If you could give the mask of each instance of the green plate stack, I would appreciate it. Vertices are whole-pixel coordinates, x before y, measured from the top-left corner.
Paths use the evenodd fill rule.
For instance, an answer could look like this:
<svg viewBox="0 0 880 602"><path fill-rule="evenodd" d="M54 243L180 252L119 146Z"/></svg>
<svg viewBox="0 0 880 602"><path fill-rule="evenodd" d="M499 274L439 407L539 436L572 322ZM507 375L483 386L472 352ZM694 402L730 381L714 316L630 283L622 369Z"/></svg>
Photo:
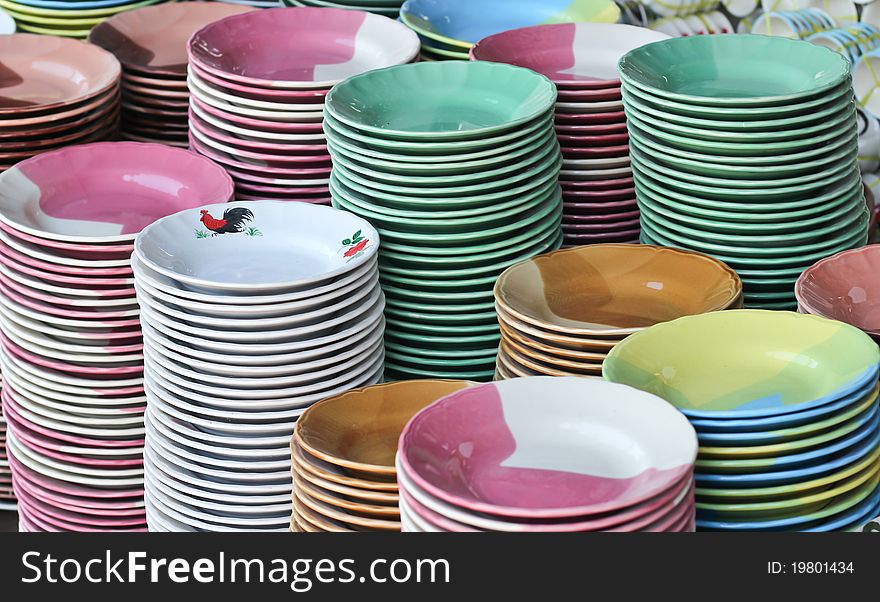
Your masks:
<svg viewBox="0 0 880 602"><path fill-rule="evenodd" d="M444 378L491 380L500 336L493 303L493 286L498 275L512 264L561 246L561 193L557 181L562 159L553 128L554 86L549 80L529 70L502 64L478 62L435 62L400 66L355 76L335 86L326 99L324 128L333 165L330 187L333 205L364 217L380 231L381 243L379 260L381 281L387 300L386 375L389 379Z"/></svg>
<svg viewBox="0 0 880 602"><path fill-rule="evenodd" d="M858 168L857 126L849 63L838 53L802 41L754 35L719 35L669 39L641 47L624 56L619 65L637 199L641 214L642 242L683 248L711 254L734 268L742 278L746 308L796 309L793 287L799 274L817 260L867 243L869 217Z"/></svg>

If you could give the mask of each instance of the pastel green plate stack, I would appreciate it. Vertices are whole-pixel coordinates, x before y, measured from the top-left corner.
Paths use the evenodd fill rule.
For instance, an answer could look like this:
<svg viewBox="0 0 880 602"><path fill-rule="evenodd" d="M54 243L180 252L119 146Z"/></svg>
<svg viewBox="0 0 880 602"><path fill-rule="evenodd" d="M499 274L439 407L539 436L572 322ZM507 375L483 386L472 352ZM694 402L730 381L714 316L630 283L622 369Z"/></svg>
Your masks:
<svg viewBox="0 0 880 602"><path fill-rule="evenodd" d="M718 35L676 38L646 45L625 55L619 64L637 199L641 214L642 242L700 251L717 257L735 269L743 280L746 308L795 309L794 283L801 272L819 259L866 244L869 219L857 163L857 125L849 62L836 52L798 40L754 35Z"/></svg>
<svg viewBox="0 0 880 602"><path fill-rule="evenodd" d="M86 38L91 28L114 15L135 9L160 3L167 0L0 0L0 9L4 9L15 21L19 30L23 32L78 38Z"/></svg>
<svg viewBox="0 0 880 602"><path fill-rule="evenodd" d="M333 163L330 187L333 206L362 216L377 228L382 239L379 261L381 283L386 296L386 375L390 380L413 378L456 378L491 381L500 336L493 305L493 287L497 276L512 264L561 246L562 195L557 181L562 159L552 123L556 91L551 81L529 70L497 63L448 61L404 65L358 75L336 85L326 97L324 129Z"/></svg>
<svg viewBox="0 0 880 602"><path fill-rule="evenodd" d="M695 471L698 530L729 531L843 531L856 529L880 513L880 415L878 377L879 349L869 336L853 326L813 315L747 309L702 314L663 323L629 336L611 350L603 364L604 378L659 395L685 414L697 432L700 446Z"/></svg>

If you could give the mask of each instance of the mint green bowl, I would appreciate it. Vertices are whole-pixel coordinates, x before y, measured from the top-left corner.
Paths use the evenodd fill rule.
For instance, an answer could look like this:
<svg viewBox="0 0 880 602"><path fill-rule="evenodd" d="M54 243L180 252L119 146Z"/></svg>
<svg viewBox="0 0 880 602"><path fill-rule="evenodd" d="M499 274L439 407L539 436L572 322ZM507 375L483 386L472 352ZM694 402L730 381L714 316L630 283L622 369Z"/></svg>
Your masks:
<svg viewBox="0 0 880 602"><path fill-rule="evenodd" d="M440 349L436 349L430 345L423 347L415 347L386 337L385 345L386 349L410 356L438 359L449 358L448 350ZM469 359L494 360L497 354L497 341L495 347L481 348L461 348L456 350L457 357Z"/></svg>
<svg viewBox="0 0 880 602"><path fill-rule="evenodd" d="M334 169L344 168L363 177L374 181L377 186L395 185L422 188L450 188L479 185L488 182L496 183L536 167L541 169L561 154L556 137L551 135L543 140L543 144L527 155L514 158L492 168L485 167L473 169L451 170L452 173L432 173L428 170L419 169L414 173L398 173L399 170L387 170L367 159L353 160L336 152L329 140L328 146L333 162Z"/></svg>
<svg viewBox="0 0 880 602"><path fill-rule="evenodd" d="M406 321L402 321L391 318L386 318L386 329L397 332L404 331L428 336L475 337L489 337L494 335L499 332L499 328L497 320L491 323L476 325L431 325L414 323Z"/></svg>
<svg viewBox="0 0 880 602"><path fill-rule="evenodd" d="M709 151L694 151L676 147L653 135L632 126L628 128L631 144L642 144L680 158L703 162L714 163L747 168L760 167L785 166L818 159L832 152L841 150L857 143L858 133L854 128L849 137L842 137L836 140L830 140L824 145L798 152L774 154L762 156L742 156L713 154Z"/></svg>
<svg viewBox="0 0 880 602"><path fill-rule="evenodd" d="M786 200L797 200L816 194L822 194L836 185L850 174L859 170L857 165L846 166L818 180L803 184L776 188L737 189L703 185L678 179L670 170L664 170L671 175L661 172L662 168L653 168L647 165L639 158L635 152L631 152L632 168L637 180L646 177L658 182L660 186L713 199L735 201L739 199L746 201L759 202L765 200L769 202L776 202Z"/></svg>
<svg viewBox="0 0 880 602"><path fill-rule="evenodd" d="M488 156L540 134L553 126L553 109L511 132L474 140L434 142L424 141L412 142L380 139L341 123L325 112L323 126L326 135L345 142L350 145L357 145L364 153L368 150L406 155L411 156L410 161L456 161Z"/></svg>
<svg viewBox="0 0 880 602"><path fill-rule="evenodd" d="M769 132L779 133L822 124L837 115L856 108L853 94L841 95L826 105L821 105L814 110L800 115L779 118L735 119L716 119L679 114L669 111L639 95L637 89L621 86L623 102L630 108L650 117L672 125L709 130L744 133Z"/></svg>
<svg viewBox="0 0 880 602"><path fill-rule="evenodd" d="M347 166L345 162L335 161L333 171L338 172L344 181L352 181L370 189L413 197L452 198L463 196L486 194L493 191L510 195L510 189L544 178L549 173L551 177L556 177L562 164L562 155L557 147L550 147L545 154L540 157L539 161L518 170L511 170L506 177L501 177L493 181L470 184L439 186L426 186L412 181L412 185L392 184L376 181L362 174L364 170L356 170Z"/></svg>
<svg viewBox="0 0 880 602"><path fill-rule="evenodd" d="M442 313L487 312L491 311L494 312L494 302L488 302L468 304L453 304L431 303L416 301L411 301L404 299L399 299L392 297L391 302L386 305L400 311Z"/></svg>
<svg viewBox="0 0 880 602"><path fill-rule="evenodd" d="M548 202L558 202L561 197L561 189L553 189L543 196L538 196L499 211L486 210L481 213L459 217L451 217L447 215L436 215L431 212L422 212L420 216L403 216L386 213L383 207L368 202L343 192L331 176L330 191L333 201L343 209L350 211L368 220L378 228L393 229L409 232L419 232L429 234L463 232L489 229L502 226Z"/></svg>
<svg viewBox="0 0 880 602"><path fill-rule="evenodd" d="M824 96L851 77L850 62L837 52L807 42L778 37L744 34L679 37L652 43L633 50L622 57L618 65L621 80L625 83L671 100L698 105L733 107L756 107L784 105Z"/></svg>
<svg viewBox="0 0 880 602"><path fill-rule="evenodd" d="M449 325L481 325L498 323L494 309L486 312L446 313L436 313L428 311L408 311L386 306L385 313L388 318L403 321L411 321L418 324L423 324L444 326Z"/></svg>
<svg viewBox="0 0 880 602"><path fill-rule="evenodd" d="M352 77L335 85L325 99L325 112L342 123L383 139L446 141L484 138L511 131L541 116L553 107L556 101L556 88L549 79L530 70L505 64L474 61L444 61L402 65L372 71Z"/></svg>
<svg viewBox="0 0 880 602"><path fill-rule="evenodd" d="M766 214L796 210L802 210L836 201L849 196L856 190L862 191L862 182L860 174L854 170L848 177L843 179L836 185L821 194L816 194L790 201L766 202L744 202L737 198L730 200L722 200L700 197L672 190L648 178L639 178L635 185L645 188L650 192L672 200L699 208L725 211L729 210L734 211L752 212L756 214L755 219L766 219L761 214Z"/></svg>
<svg viewBox="0 0 880 602"><path fill-rule="evenodd" d="M802 152L817 149L827 148L828 144L841 139L849 139L857 130L856 120L845 122L836 128L825 130L825 132L806 139L774 142L752 143L713 141L697 139L662 130L641 120L636 116L627 113L627 130L637 129L635 131L651 135L676 148L695 152L742 157L759 157Z"/></svg>
<svg viewBox="0 0 880 602"><path fill-rule="evenodd" d="M820 122L797 128L793 127L772 131L744 131L736 128L720 129L708 129L699 127L695 124L691 125L684 125L670 121L666 116L657 116L641 111L634 104L626 103L625 109L628 119L633 118L660 130L685 137L712 142L729 142L749 144L808 141L815 136L856 122L855 103L850 101L849 105Z"/></svg>
<svg viewBox="0 0 880 602"><path fill-rule="evenodd" d="M833 209L816 216L804 219L783 219L777 222L759 223L750 222L747 218L739 222L724 220L716 220L688 215L657 202L640 192L639 197L639 207L674 223L713 233L726 234L737 234L762 236L766 235L815 232L831 224L836 224L864 204L862 197L854 195Z"/></svg>
<svg viewBox="0 0 880 602"><path fill-rule="evenodd" d="M380 248L379 253L380 261L414 270L447 269L459 269L478 268L489 265L494 265L520 255L528 255L532 256L542 253L545 249L561 240L563 235L559 229L559 225L554 222L548 222L542 229L538 229L525 240L520 240L493 251L473 253L465 255L425 255L414 253L406 253Z"/></svg>
<svg viewBox="0 0 880 602"><path fill-rule="evenodd" d="M708 106L678 102L649 92L622 82L621 89L643 102L669 113L687 118L691 117L702 119L744 123L745 122L804 117L808 118L813 114L824 110L839 103L843 98L853 98L853 93L851 84L847 79L824 95L801 102L797 102L775 106L747 107Z"/></svg>
<svg viewBox="0 0 880 602"><path fill-rule="evenodd" d="M796 192L801 191L808 191L827 185L818 182L827 182L830 178L833 184L842 173L852 172L857 163L857 157L851 155L835 162L820 170L807 174L797 176L775 179L740 179L701 175L678 170L668 165L652 160L653 153L643 151L634 145L630 150L630 157L644 168L653 170L688 185L703 186L716 189L748 190L746 194L765 189L769 195L778 189L790 189Z"/></svg>
<svg viewBox="0 0 880 602"><path fill-rule="evenodd" d="M389 218L431 219L436 220L474 218L483 219L487 213L493 214L515 209L532 203L551 194L556 189L557 183L550 181L535 191L483 207L470 207L451 209L438 208L432 204L426 205L416 202L407 203L406 208L401 207L397 204L384 203L380 197L364 193L345 184L340 179L337 173L331 173L329 187L348 202L367 211L379 213Z"/></svg>
<svg viewBox="0 0 880 602"><path fill-rule="evenodd" d="M858 156L857 138L853 137L849 143L822 155L816 159L780 165L731 165L714 160L725 158L712 155L700 155L700 159L686 158L666 152L668 148L645 139L637 135L631 135L630 146L648 155L657 162L665 164L677 170L697 175L712 177L734 179L775 180L800 176L809 176L825 169L831 164L848 160L854 161Z"/></svg>
<svg viewBox="0 0 880 602"><path fill-rule="evenodd" d="M713 243L676 233L671 233L656 224L650 217L642 215L641 229L647 232L651 239L664 246L671 246L706 253L728 264L739 273L741 268L752 270L788 268L786 269L804 268L819 260L840 251L864 245L867 240L867 215L859 225L845 231L820 244L765 248L750 246L746 247ZM751 275L741 274L743 278Z"/></svg>
<svg viewBox="0 0 880 602"><path fill-rule="evenodd" d="M416 300L423 301L428 300L438 303L445 303L451 305L469 305L490 302L494 302L493 290L463 291L455 292L422 290L409 288L405 285L399 285L385 281L382 286L383 292L389 297L412 301Z"/></svg>
<svg viewBox="0 0 880 602"><path fill-rule="evenodd" d="M688 219L715 221L718 228L730 227L760 230L764 228L779 228L805 220L821 220L844 207L849 207L855 197L862 198L862 187L854 188L849 195L838 197L829 202L791 211L784 211L764 213L739 211L735 203L723 206L721 209L707 208L677 201L665 195L649 190L638 181L635 185L636 194L642 201L658 211L662 208L673 213L683 220ZM794 207L800 207L800 203L795 203Z"/></svg>
<svg viewBox="0 0 880 602"><path fill-rule="evenodd" d="M528 138L526 144L521 144L510 150L494 154L487 157L482 154L477 158L453 162L409 162L408 156L383 153L384 158L362 153L355 146L338 144L335 136L327 135L327 145L331 155L357 163L361 163L386 173L402 175L454 175L494 169L506 164L512 163L533 155L540 149L552 141L556 141L555 132L550 128L533 138Z"/></svg>
<svg viewBox="0 0 880 602"><path fill-rule="evenodd" d="M513 201L519 198L542 195L557 186L558 169L552 166L539 175L507 189L485 194L465 195L454 197L443 197L433 198L417 195L409 195L390 193L383 190L379 190L347 178L341 170L335 170L331 175L347 189L352 189L383 206L405 209L433 211L433 210L446 211L489 208Z"/></svg>
<svg viewBox="0 0 880 602"><path fill-rule="evenodd" d="M704 220L699 224L690 222L686 225L677 220L669 219L652 207L639 203L641 217L649 221L659 229L665 229L681 236L703 241L708 244L726 245L751 248L755 254L771 253L771 249L797 247L807 251L812 247L821 248L829 244L836 237L847 235L852 231L860 228L862 220L867 212L863 202L859 201L845 208L843 214L835 220L828 219L822 224L804 231L759 233L746 229L746 233L726 233L714 228L703 228L708 222Z"/></svg>

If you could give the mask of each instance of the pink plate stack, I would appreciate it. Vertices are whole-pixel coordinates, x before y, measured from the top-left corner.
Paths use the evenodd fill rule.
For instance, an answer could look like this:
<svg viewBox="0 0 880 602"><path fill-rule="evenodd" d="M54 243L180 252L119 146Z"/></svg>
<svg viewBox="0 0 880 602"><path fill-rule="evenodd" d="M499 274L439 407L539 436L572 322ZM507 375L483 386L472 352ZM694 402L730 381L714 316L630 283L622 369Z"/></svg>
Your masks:
<svg viewBox="0 0 880 602"><path fill-rule="evenodd" d="M0 174L0 361L4 374L2 402L6 423L5 445L23 529L30 531L146 530L143 494L144 395L142 342L130 260L135 234L157 218L184 208L232 197L232 182L221 168L190 152L165 146L130 142L110 142L68 147L29 159Z"/></svg>
<svg viewBox="0 0 880 602"><path fill-rule="evenodd" d="M640 229L629 155L629 145L616 62L629 50L651 42L667 38L666 34L628 25L596 23L567 23L535 26L508 31L487 37L476 44L471 51L472 59L507 63L531 69L551 79L558 88L555 124L564 159L560 179L564 200L563 228L566 246L589 244L638 242Z"/></svg>
<svg viewBox="0 0 880 602"><path fill-rule="evenodd" d="M386 17L355 10L320 8L278 8L229 17L201 29L189 42L190 148L220 163L235 180L238 200L258 199L291 200L328 204L331 163L322 129L324 98L335 82L369 70L410 62L418 55L418 36L401 24Z"/></svg>
<svg viewBox="0 0 880 602"><path fill-rule="evenodd" d="M400 434L397 465L402 531L416 532L513 531L517 532L580 531L691 531L695 530L694 471L698 443L695 431L685 417L656 395L599 380L576 377L528 377L465 388L442 398L415 415Z"/></svg>
<svg viewBox="0 0 880 602"><path fill-rule="evenodd" d="M186 81L186 46L191 35L209 23L228 16L257 10L251 7L219 2L184 2L159 4L117 14L94 27L89 34L89 41L115 55L122 65L122 115L121 134L124 139L143 142L155 142L186 148L188 127L187 122L189 94Z"/></svg>

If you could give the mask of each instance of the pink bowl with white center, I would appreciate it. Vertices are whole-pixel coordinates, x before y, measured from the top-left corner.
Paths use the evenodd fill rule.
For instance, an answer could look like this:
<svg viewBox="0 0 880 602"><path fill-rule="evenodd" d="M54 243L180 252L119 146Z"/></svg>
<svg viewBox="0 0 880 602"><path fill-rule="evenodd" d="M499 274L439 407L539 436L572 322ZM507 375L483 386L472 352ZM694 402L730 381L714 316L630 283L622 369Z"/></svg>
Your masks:
<svg viewBox="0 0 880 602"><path fill-rule="evenodd" d="M599 380L580 378L527 377L482 385L453 393L419 412L406 426L399 440L399 461L402 471L417 487L446 502L471 511L518 518L562 518L616 511L645 501L666 490L693 469L697 451L696 433L685 417L657 396Z"/></svg>

